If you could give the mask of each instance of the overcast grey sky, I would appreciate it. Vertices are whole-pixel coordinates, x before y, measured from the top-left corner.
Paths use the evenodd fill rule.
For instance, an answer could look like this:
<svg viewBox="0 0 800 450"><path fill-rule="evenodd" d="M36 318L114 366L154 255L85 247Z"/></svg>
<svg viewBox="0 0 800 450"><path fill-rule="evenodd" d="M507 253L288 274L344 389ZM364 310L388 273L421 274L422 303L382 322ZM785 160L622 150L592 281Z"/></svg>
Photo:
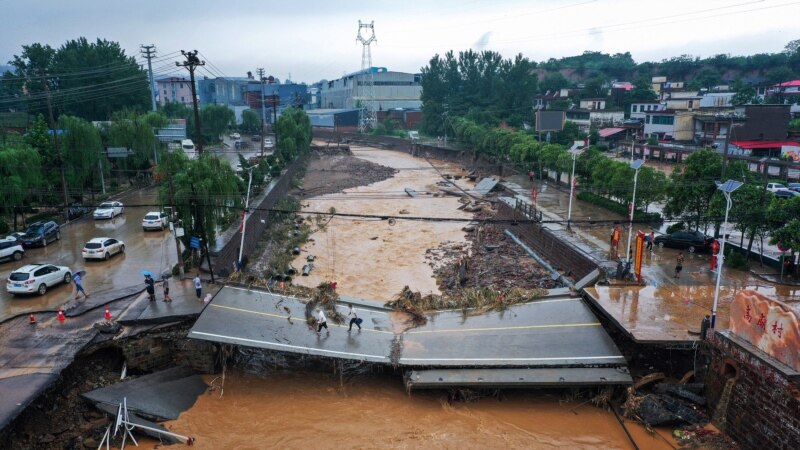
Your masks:
<svg viewBox="0 0 800 450"><path fill-rule="evenodd" d="M639 0L413 0L396 1L228 0L123 1L119 0L2 0L3 24L0 28L0 65L20 53L22 45L38 42L57 47L67 40L83 36L93 41L98 37L119 42L129 55L138 55L139 44L155 44L159 55L167 57L156 65L160 74L179 73L174 69L175 51L197 49L210 64L200 75L243 76L259 67L282 80L311 83L323 79L334 79L361 68L361 45L356 43L359 21L374 22L377 41L372 47L372 64L403 72L418 72L434 54L469 49L498 51L507 59L519 54L536 61L579 54L587 50L615 53L630 51L637 63L686 54L704 57L722 53L737 55L780 52L790 40L800 39L800 0L681 0L661 1Z"/></svg>

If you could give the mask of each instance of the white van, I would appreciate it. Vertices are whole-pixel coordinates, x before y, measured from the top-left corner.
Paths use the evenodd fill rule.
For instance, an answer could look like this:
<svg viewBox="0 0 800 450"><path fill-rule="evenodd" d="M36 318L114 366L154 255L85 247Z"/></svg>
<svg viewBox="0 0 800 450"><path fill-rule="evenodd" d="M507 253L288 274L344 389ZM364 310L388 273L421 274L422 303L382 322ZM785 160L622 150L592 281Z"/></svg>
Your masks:
<svg viewBox="0 0 800 450"><path fill-rule="evenodd" d="M181 147L182 149L189 159L196 159L197 155L195 145L191 139L185 139L181 141Z"/></svg>

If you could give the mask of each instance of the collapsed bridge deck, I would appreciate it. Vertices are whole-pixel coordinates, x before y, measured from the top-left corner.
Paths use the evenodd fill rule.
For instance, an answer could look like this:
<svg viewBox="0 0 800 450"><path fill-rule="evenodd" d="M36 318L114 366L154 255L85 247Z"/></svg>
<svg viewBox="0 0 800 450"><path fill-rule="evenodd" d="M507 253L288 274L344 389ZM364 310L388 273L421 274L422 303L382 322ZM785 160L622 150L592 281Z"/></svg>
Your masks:
<svg viewBox="0 0 800 450"><path fill-rule="evenodd" d="M589 308L581 299L564 295L557 295L528 303L511 306L504 310L472 315L461 310L439 312L428 316L427 324L409 328L406 316L367 302L359 302L355 310L363 320L362 329L348 332L348 323L336 324L329 320L330 333L316 334L305 321L306 300L272 293L227 286L222 289L203 312L189 333L189 338L286 352L394 365L414 369L486 369L517 368L582 369L588 372L580 377L582 385L594 379L597 385L629 383L625 359ZM535 385L558 385L571 378L552 370L535 377ZM613 378L591 372L600 369L617 369L620 375ZM456 385L464 374L456 370L443 371ZM345 315L348 306L339 304L339 312ZM495 381L500 386L507 377L498 376ZM526 385L517 378L513 380L515 386ZM482 371L483 378L492 372Z"/></svg>

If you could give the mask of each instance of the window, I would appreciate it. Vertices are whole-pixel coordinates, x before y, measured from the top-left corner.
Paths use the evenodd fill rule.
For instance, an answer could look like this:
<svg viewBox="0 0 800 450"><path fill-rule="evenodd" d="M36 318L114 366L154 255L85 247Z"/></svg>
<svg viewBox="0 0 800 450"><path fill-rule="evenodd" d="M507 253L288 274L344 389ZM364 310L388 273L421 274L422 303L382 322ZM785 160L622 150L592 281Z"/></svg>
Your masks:
<svg viewBox="0 0 800 450"><path fill-rule="evenodd" d="M651 122L651 117L650 115L646 115L645 123L648 124L652 123Z"/></svg>
<svg viewBox="0 0 800 450"><path fill-rule="evenodd" d="M633 104L635 105L632 105L632 112L637 112L637 105Z"/></svg>
<svg viewBox="0 0 800 450"><path fill-rule="evenodd" d="M674 116L653 116L652 121L653 124L658 125L673 125L674 123Z"/></svg>
<svg viewBox="0 0 800 450"><path fill-rule="evenodd" d="M164 91L163 90L165 97L167 95L167 91L165 88Z"/></svg>
<svg viewBox="0 0 800 450"><path fill-rule="evenodd" d="M182 97L181 95L180 99L182 103L185 102L184 99L183 95Z"/></svg>
<svg viewBox="0 0 800 450"><path fill-rule="evenodd" d="M183 89L183 83L180 83L179 86L180 89Z"/></svg>

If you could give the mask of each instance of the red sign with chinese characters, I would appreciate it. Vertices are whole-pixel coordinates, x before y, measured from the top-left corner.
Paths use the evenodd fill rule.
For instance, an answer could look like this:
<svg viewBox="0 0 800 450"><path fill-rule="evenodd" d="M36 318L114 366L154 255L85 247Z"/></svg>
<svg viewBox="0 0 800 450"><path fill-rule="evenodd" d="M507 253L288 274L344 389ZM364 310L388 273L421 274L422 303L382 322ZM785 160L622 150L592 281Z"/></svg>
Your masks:
<svg viewBox="0 0 800 450"><path fill-rule="evenodd" d="M730 312L730 328L733 333L746 340L766 353L797 371L800 371L800 323L797 313L790 307L778 301L771 299L751 290L744 290L737 293L731 305Z"/></svg>

